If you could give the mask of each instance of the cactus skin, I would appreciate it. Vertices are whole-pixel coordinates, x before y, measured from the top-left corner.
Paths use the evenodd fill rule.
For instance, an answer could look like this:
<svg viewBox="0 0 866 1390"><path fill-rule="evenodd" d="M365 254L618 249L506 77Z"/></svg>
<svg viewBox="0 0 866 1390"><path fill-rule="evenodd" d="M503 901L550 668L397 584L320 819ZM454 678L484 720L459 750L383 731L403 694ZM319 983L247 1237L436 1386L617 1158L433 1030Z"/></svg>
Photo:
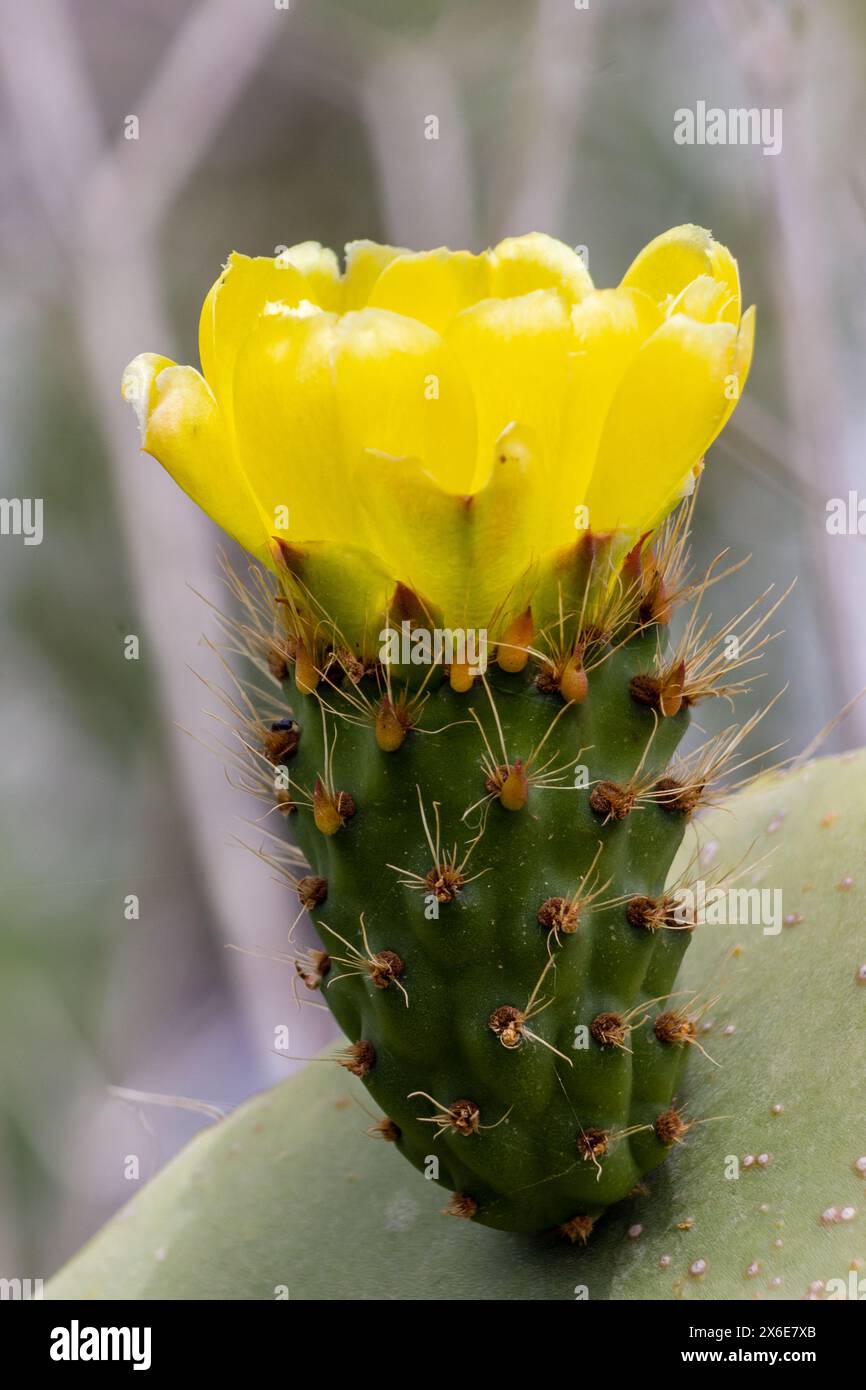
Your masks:
<svg viewBox="0 0 866 1390"><path fill-rule="evenodd" d="M526 1233L559 1226L584 1239L590 1223L567 1228L575 1217L596 1217L664 1159L679 1128L659 1139L653 1127L677 1095L688 1045L657 1040L651 1021L665 1006L653 1003L622 1046L600 1044L592 1034L575 1050L575 1030L608 1013L627 1017L642 1002L671 994L690 932L631 925L626 899L660 895L685 827L685 817L650 801L607 823L589 806L592 787L574 788L573 763L585 764L590 780L625 784L638 766L657 722L651 710L630 696L630 678L652 663L658 630L640 631L591 672L587 699L566 708L560 694L539 691L535 663L514 674L491 666L486 678L513 764L537 746L559 714L537 763L567 768L562 789L529 785L526 805L512 811L493 798L482 835L465 870L466 885L429 921L425 886L407 887L391 864L423 878L433 866L419 811L419 788L431 829L434 803L439 803L443 848L473 837L462 815L485 795L484 746L473 710L495 751L499 744L488 696L481 682L458 694L443 679L424 704L422 727L411 731L394 751L382 751L370 725L338 719L353 710L335 683L304 692L290 673L284 684L301 737L287 766L292 790L315 787L325 768L325 740L335 737L331 791L349 793L355 810L335 831L317 796L315 811L301 804L290 825L316 877L327 881L327 900L310 908L323 947L334 959L321 992L351 1043L372 1042L376 1059L362 1080L401 1134L395 1146L420 1170L435 1155L441 1184L470 1201L460 1204L479 1223ZM548 898L571 898L597 857L597 885L610 881L595 903L621 898L615 907L582 910L576 931L550 939L537 914ZM526 1026L563 1054L527 1037L506 1047L487 1022L502 1005L524 1011L549 958L555 960L537 995L553 1001ZM689 722L686 708L659 723L641 776L661 775ZM349 944L362 954L361 913L371 956L393 951L402 966L398 984L348 972ZM429 1122L438 1112L430 1099L410 1093L423 1092L446 1108L464 1098L478 1106L480 1127L467 1134ZM360 682L373 702L380 697L373 675ZM602 1154L585 1157L594 1129ZM323 723L320 696L333 712Z"/></svg>

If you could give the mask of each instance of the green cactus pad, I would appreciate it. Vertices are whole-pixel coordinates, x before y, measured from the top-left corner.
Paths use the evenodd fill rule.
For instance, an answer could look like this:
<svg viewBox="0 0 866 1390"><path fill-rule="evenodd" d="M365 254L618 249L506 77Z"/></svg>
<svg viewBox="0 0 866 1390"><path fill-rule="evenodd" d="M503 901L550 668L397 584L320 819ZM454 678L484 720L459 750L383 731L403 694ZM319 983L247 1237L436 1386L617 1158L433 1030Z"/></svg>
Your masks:
<svg viewBox="0 0 866 1390"><path fill-rule="evenodd" d="M702 822L703 859L734 861L771 850L761 883L782 889L786 924L776 937L749 926L705 926L696 932L682 972L682 988L722 992L700 1039L717 1064L696 1054L682 1092L687 1115L722 1118L691 1130L648 1183L649 1191L623 1202L600 1221L586 1249L550 1236L509 1236L441 1215L443 1192L410 1171L390 1144L367 1137L369 1100L361 1084L329 1062L315 1064L203 1133L117 1216L47 1288L48 1298L218 1298L389 1299L766 1298L842 1297L866 1277L862 1070L866 1002L863 847L866 837L866 754L814 762L789 775L763 778ZM743 1164L766 1153L769 1162Z"/></svg>

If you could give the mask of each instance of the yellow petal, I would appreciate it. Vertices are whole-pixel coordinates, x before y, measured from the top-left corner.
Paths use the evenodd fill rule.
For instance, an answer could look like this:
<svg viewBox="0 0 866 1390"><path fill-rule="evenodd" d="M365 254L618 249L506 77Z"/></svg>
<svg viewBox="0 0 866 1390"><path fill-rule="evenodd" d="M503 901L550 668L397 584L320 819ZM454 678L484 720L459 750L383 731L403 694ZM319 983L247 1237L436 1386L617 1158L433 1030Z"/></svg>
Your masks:
<svg viewBox="0 0 866 1390"><path fill-rule="evenodd" d="M495 466L485 489L471 496L455 496L444 491L416 460L368 456L356 474L355 487L378 537L381 550L389 555L401 580L442 612L445 625L488 629L496 619L507 616L517 586L537 556L542 523L543 478L530 433L515 426L497 442Z"/></svg>
<svg viewBox="0 0 866 1390"><path fill-rule="evenodd" d="M735 359L735 369L737 373L739 385L739 395L741 396L750 371L753 354L756 325L756 310L753 304L743 314L740 322Z"/></svg>
<svg viewBox="0 0 866 1390"><path fill-rule="evenodd" d="M671 303L669 314L683 313L694 319L707 323L719 320L736 323L739 315L737 299L730 293L729 286L723 281L716 280L711 275L700 275L683 288Z"/></svg>
<svg viewBox="0 0 866 1390"><path fill-rule="evenodd" d="M569 372L568 354L572 333L568 312L560 296L552 291L540 291L509 299L489 299L459 314L445 336L461 361L474 391L478 416L478 447L477 470L470 487L473 492L484 486L494 465L495 441L509 424L517 422L535 431L543 461L551 473L561 467L561 434Z"/></svg>
<svg viewBox="0 0 866 1390"><path fill-rule="evenodd" d="M643 291L619 288L592 292L572 310L573 341L570 362L570 382L561 461L551 490L550 505L551 525L550 544L557 545L569 543L584 523L576 520L576 507L583 503L608 411L623 377L644 343L662 323L661 311Z"/></svg>
<svg viewBox="0 0 866 1390"><path fill-rule="evenodd" d="M277 267L292 266L303 275L308 287L309 296L314 303L327 310L337 311L341 308L342 288L338 258L332 249L323 247L319 242L308 241L281 250L274 259Z"/></svg>
<svg viewBox="0 0 866 1390"><path fill-rule="evenodd" d="M174 365L169 359L153 354L142 354L129 364L122 378L122 395L134 405L139 418L143 450L154 456L187 494L227 533L266 564L271 564L265 520L236 463L218 405L204 379L191 367Z"/></svg>
<svg viewBox="0 0 866 1390"><path fill-rule="evenodd" d="M728 248L723 244L712 239L712 243L709 251L712 275L717 279L725 283L737 306L737 317L739 317L741 302L741 289L738 264Z"/></svg>
<svg viewBox="0 0 866 1390"><path fill-rule="evenodd" d="M733 370L735 375L734 381L729 382L727 407L717 435L732 414L742 395L750 370L754 345L756 318L755 306L751 306L742 315L736 341Z"/></svg>
<svg viewBox="0 0 866 1390"><path fill-rule="evenodd" d="M641 289L662 305L676 297L682 290L699 276L707 275L726 284L730 295L735 296L737 308L735 319L739 316L740 291L737 264L726 247L714 240L710 232L696 225L688 224L672 229L653 239L637 256L623 278L621 284Z"/></svg>
<svg viewBox="0 0 866 1390"><path fill-rule="evenodd" d="M725 388L735 368L736 331L731 324L700 324L680 314L665 321L640 350L618 388L604 426L586 499L591 529L601 533L614 528L641 531L656 523L682 494L693 469L724 422L728 405Z"/></svg>
<svg viewBox="0 0 866 1390"><path fill-rule="evenodd" d="M175 366L173 360L159 354L151 353L141 353L125 367L121 382L121 394L123 399L134 408L138 422L142 446L151 410L156 402L157 396L155 385L157 378L164 369Z"/></svg>
<svg viewBox="0 0 866 1390"><path fill-rule="evenodd" d="M239 461L268 518L269 530L286 539L304 542L314 540L363 541L353 510L341 441L332 368L337 319L332 313L284 310L263 315L238 352L234 382L235 414Z"/></svg>
<svg viewBox="0 0 866 1390"><path fill-rule="evenodd" d="M455 354L433 330L420 323L385 310L371 307L341 317L335 336L333 364L343 452L351 470L369 449L399 457L417 457L444 488L454 491L467 491L473 475L476 443L475 407L466 376Z"/></svg>
<svg viewBox="0 0 866 1390"><path fill-rule="evenodd" d="M488 255L491 267L491 294L500 297L520 296L538 289L555 288L569 304L579 302L593 287L590 275L582 259L571 247L552 237L537 232L503 240Z"/></svg>
<svg viewBox="0 0 866 1390"><path fill-rule="evenodd" d="M199 348L203 373L220 403L229 425L231 421L233 374L238 350L246 337L255 327L266 304L273 301L295 306L311 297L310 285L299 270L288 262L279 265L274 258L253 258L232 252L225 268L205 299L199 323Z"/></svg>
<svg viewBox="0 0 866 1390"><path fill-rule="evenodd" d="M462 310L490 294L490 270L486 257L473 255L465 251L452 253L444 247L430 252L403 254L392 260L379 277L371 291L367 304L416 319L441 333L452 318Z"/></svg>
<svg viewBox="0 0 866 1390"><path fill-rule="evenodd" d="M346 245L345 252L346 265L343 292L343 308L345 312L364 307L368 302L370 293L382 272L396 257L410 254L406 249L384 245L367 240L357 240Z"/></svg>

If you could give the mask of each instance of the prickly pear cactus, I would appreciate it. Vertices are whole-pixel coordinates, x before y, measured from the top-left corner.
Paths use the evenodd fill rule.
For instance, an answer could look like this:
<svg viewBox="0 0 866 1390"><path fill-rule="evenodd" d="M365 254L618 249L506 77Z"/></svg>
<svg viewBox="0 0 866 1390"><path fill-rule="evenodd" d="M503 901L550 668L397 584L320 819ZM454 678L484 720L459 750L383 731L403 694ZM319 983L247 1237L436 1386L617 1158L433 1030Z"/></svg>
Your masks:
<svg viewBox="0 0 866 1390"><path fill-rule="evenodd" d="M751 360L755 311L742 309L735 259L701 227L665 232L639 254L616 289L596 290L580 255L541 234L508 239L480 255L351 244L342 275L334 254L311 242L256 261L234 254L205 301L199 333L203 375L146 353L128 367L122 389L139 413L143 445L263 566L250 593L237 583L231 647L245 646L280 698L255 685L234 702L246 782L264 798L272 825L284 814L298 849L259 848L278 862L318 930L320 946L296 956L298 987L326 1000L349 1039L341 1060L385 1111L380 1135L449 1190L451 1215L511 1231L556 1230L585 1242L597 1217L663 1160L701 1118L684 1113L677 1094L704 1003L676 990L677 970L695 923L664 883L690 818L732 768L753 719L676 758L693 707L704 698L739 694L773 607L713 628L704 600L718 573L693 581L687 533L704 454L736 406ZM676 641L666 635L677 608L689 610Z"/></svg>
<svg viewBox="0 0 866 1390"><path fill-rule="evenodd" d="M686 825L680 802L666 801L657 789L689 720L685 707L662 722L629 686L654 664L655 629L628 634L618 651L602 645L586 699L568 704L549 664L530 659L521 672L493 668L467 691L456 691L438 674L415 703L393 671L363 673L349 660L316 657L327 674L310 693L292 661L285 680L292 734L279 751L296 811L290 825L312 871L298 879L298 896L313 918L325 953L299 965L305 985L318 987L350 1041L341 1061L365 1084L388 1118L382 1132L416 1167L432 1169L453 1195L449 1211L489 1225L526 1232L558 1225L585 1237L595 1217L659 1163L688 1126L674 1103L691 1039L689 1016L671 996L689 931L665 920L664 883ZM263 746L283 728L274 720Z"/></svg>
<svg viewBox="0 0 866 1390"><path fill-rule="evenodd" d="M673 574L681 562L687 514L668 528L655 553L630 558L626 582L610 590L606 548L585 537L568 557L583 586L580 614L532 642L527 613L497 650L498 662L476 677L455 662L448 669L361 659L304 603L303 567L293 558L273 608L245 630L252 653L281 687L286 706L246 720L243 738L260 795L285 815L305 861L301 868L282 858L283 872L316 926L322 947L297 956L298 987L327 1000L349 1041L337 1060L364 1083L384 1113L379 1134L451 1192L449 1214L511 1231L556 1230L585 1242L598 1215L623 1197L680 1142L700 1117L684 1113L677 1096L704 1002L677 989L677 971L696 923L665 881L692 814L736 751L741 732L724 734L679 763L675 756L695 700L712 692L718 664L712 649L738 629L729 625L702 646L700 671L689 634L681 651L669 652L665 632ZM395 629L393 613L382 634L422 643L427 627ZM754 622L739 647L742 661L755 649ZM558 597L566 590L560 565Z"/></svg>
<svg viewBox="0 0 866 1390"><path fill-rule="evenodd" d="M605 1216L585 1248L546 1232L536 1237L513 1236L442 1216L443 1194L408 1167L390 1145L369 1136L371 1106L361 1083L328 1060L318 1061L205 1130L119 1213L45 1290L48 1298L364 1299L559 1300L590 1299L849 1299L866 1297L865 1193L866 1133L862 1125L862 1073L866 964L862 925L866 900L862 848L866 835L866 752L816 761L787 774L763 777L696 824L707 874L718 862L743 863L738 887L770 883L782 893L783 921L777 934L750 923L705 924L695 932L680 975L685 1000L710 988L717 997L702 1020L700 1039L707 1055L695 1051L681 1091L687 1114L715 1117L713 1123L693 1128L641 1188ZM686 870L693 851L687 844L672 869L671 884ZM753 854L764 863L746 872Z"/></svg>

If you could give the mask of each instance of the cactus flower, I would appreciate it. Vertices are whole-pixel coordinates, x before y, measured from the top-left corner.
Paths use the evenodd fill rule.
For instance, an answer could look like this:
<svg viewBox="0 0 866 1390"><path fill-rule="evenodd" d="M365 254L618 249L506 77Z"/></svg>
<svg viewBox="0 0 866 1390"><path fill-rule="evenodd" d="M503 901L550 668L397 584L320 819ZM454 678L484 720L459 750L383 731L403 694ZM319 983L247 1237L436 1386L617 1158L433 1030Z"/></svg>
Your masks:
<svg viewBox="0 0 866 1390"><path fill-rule="evenodd" d="M755 310L742 313L737 265L728 250L701 228L683 225L656 238L638 255L617 288L596 290L578 253L540 233L510 239L479 255L442 249L419 253L362 241L349 245L342 275L334 252L310 242L265 259L233 254L202 306L199 335L202 372L145 352L124 372L123 393L138 409L143 448L161 462L193 500L254 556L273 566L275 537L317 558L317 584L349 590L369 607L399 580L454 623L488 625L528 595L546 560L585 533L618 535L624 549L657 526L692 485L705 453L736 404L749 369Z"/></svg>

